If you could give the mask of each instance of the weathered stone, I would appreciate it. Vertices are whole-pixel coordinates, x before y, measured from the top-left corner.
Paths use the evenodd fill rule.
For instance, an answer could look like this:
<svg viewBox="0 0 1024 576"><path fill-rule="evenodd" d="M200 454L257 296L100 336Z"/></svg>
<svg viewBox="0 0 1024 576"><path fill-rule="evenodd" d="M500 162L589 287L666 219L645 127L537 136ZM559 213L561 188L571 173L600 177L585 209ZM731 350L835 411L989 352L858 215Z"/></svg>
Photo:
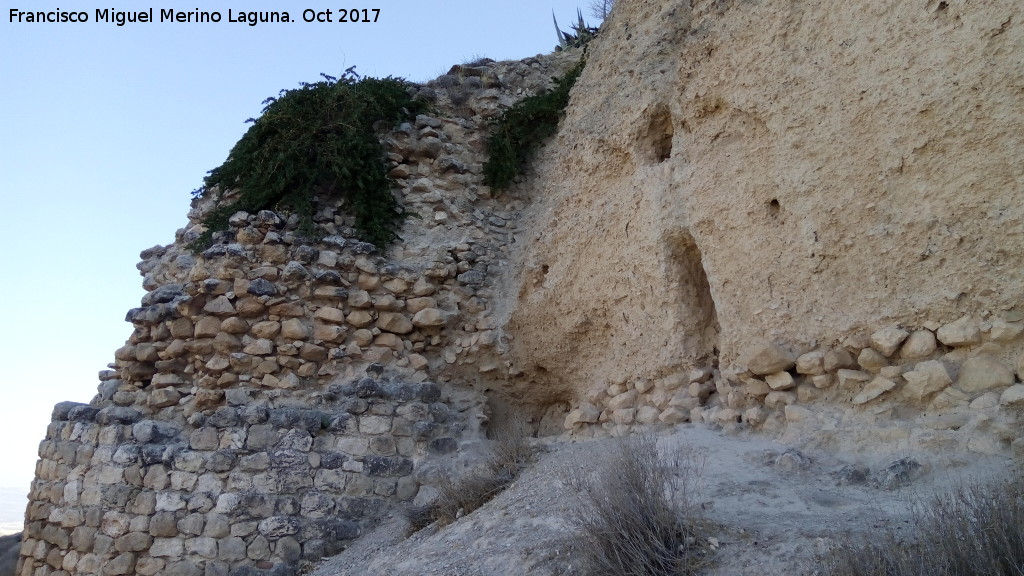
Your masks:
<svg viewBox="0 0 1024 576"><path fill-rule="evenodd" d="M861 405L877 398L886 392L891 390L897 386L894 382L879 375L866 385L853 399L852 403L856 405Z"/></svg>
<svg viewBox="0 0 1024 576"><path fill-rule="evenodd" d="M755 398L761 398L771 392L772 388L764 380L753 378L744 378L744 391L746 395Z"/></svg>
<svg viewBox="0 0 1024 576"><path fill-rule="evenodd" d="M245 320L237 316L233 316L223 320L221 324L221 330L230 334L237 335L241 335L247 333L249 330L249 323Z"/></svg>
<svg viewBox="0 0 1024 576"><path fill-rule="evenodd" d="M308 343L304 343L299 350L299 355L302 359L315 362L319 362L325 360L327 357L327 349L320 346Z"/></svg>
<svg viewBox="0 0 1024 576"><path fill-rule="evenodd" d="M402 338L398 335L387 332L384 332L374 338L373 344L376 346L394 349L392 350L400 351L404 349L404 344Z"/></svg>
<svg viewBox="0 0 1024 576"><path fill-rule="evenodd" d="M214 337L220 332L221 320L213 316L204 316L199 318L195 325L194 334L194 338L203 338Z"/></svg>
<svg viewBox="0 0 1024 576"><path fill-rule="evenodd" d="M945 325L938 329L936 335L939 341L948 346L961 346L980 343L982 338L980 326L976 320L969 316L965 316L953 322Z"/></svg>
<svg viewBox="0 0 1024 576"><path fill-rule="evenodd" d="M1024 329L1024 322L1011 322L1001 319L994 319L991 323L991 327L989 331L989 336L992 340L1001 342L1010 341L1017 337Z"/></svg>
<svg viewBox="0 0 1024 576"><path fill-rule="evenodd" d="M949 386L952 382L944 365L940 361L931 360L918 363L913 370L902 374L907 383L904 389L906 394L915 400L922 401L928 396Z"/></svg>
<svg viewBox="0 0 1024 576"><path fill-rule="evenodd" d="M106 562L103 568L103 575L116 576L131 574L134 570L136 557L134 553L125 552Z"/></svg>
<svg viewBox="0 0 1024 576"><path fill-rule="evenodd" d="M673 425L689 421L690 415L689 410L682 410L678 408L670 406L660 413L658 419L663 423L669 425Z"/></svg>
<svg viewBox="0 0 1024 576"><path fill-rule="evenodd" d="M183 556L184 550L184 541L179 538L155 538L149 549L149 555L157 557L165 557L173 559L179 559Z"/></svg>
<svg viewBox="0 0 1024 576"><path fill-rule="evenodd" d="M616 410L635 406L638 398L638 393L634 390L630 390L615 396L608 401L607 407L611 410Z"/></svg>
<svg viewBox="0 0 1024 576"><path fill-rule="evenodd" d="M872 347L886 357L891 356L907 338L910 333L896 326L890 326L875 332L870 337Z"/></svg>
<svg viewBox="0 0 1024 576"><path fill-rule="evenodd" d="M257 296L275 296L278 292L277 287L271 282L263 278L256 278L251 281L246 291L249 294Z"/></svg>
<svg viewBox="0 0 1024 576"><path fill-rule="evenodd" d="M815 350L804 354L798 357L796 361L796 370L798 374L813 375L819 375L825 373L824 364L825 353L819 350Z"/></svg>
<svg viewBox="0 0 1024 576"><path fill-rule="evenodd" d="M221 295L208 302L203 309L207 313L219 316L235 315L236 311L229 299L225 296Z"/></svg>
<svg viewBox="0 0 1024 576"><path fill-rule="evenodd" d="M865 370L872 373L878 373L884 367L889 365L887 358L881 353L872 348L864 348L858 356L857 361L858 365Z"/></svg>
<svg viewBox="0 0 1024 576"><path fill-rule="evenodd" d="M362 329L353 331L352 339L355 344L361 347L369 346L373 342L374 336L370 330ZM372 322L372 317L369 317L369 321L366 325Z"/></svg>
<svg viewBox="0 0 1024 576"><path fill-rule="evenodd" d="M823 374L811 377L812 384L817 388L822 389L830 387L834 381L834 376L831 374Z"/></svg>
<svg viewBox="0 0 1024 576"><path fill-rule="evenodd" d="M742 358L741 364L756 375L765 375L788 370L795 366L795 358L792 353L775 344L761 344L748 349Z"/></svg>
<svg viewBox="0 0 1024 576"><path fill-rule="evenodd" d="M596 423L600 415L600 410L590 404L584 403L577 408L570 411L564 422L564 427L571 430L579 424L590 423Z"/></svg>
<svg viewBox="0 0 1024 576"><path fill-rule="evenodd" d="M428 279L422 277L417 279L412 288L412 293L417 297L425 297L434 294L437 290L437 286Z"/></svg>
<svg viewBox="0 0 1024 576"><path fill-rule="evenodd" d="M365 456L363 460L365 470L367 475L378 477L392 477L405 476L411 474L413 470L413 462L409 458L378 456Z"/></svg>
<svg viewBox="0 0 1024 576"><path fill-rule="evenodd" d="M636 422L645 425L651 425L658 421L661 411L655 407L649 406L643 406L638 409L636 413Z"/></svg>
<svg viewBox="0 0 1024 576"><path fill-rule="evenodd" d="M391 429L391 419L383 416L361 416L359 419L359 433L372 435L388 433Z"/></svg>
<svg viewBox="0 0 1024 576"><path fill-rule="evenodd" d="M115 539L115 548L120 552L139 552L147 550L153 542L153 538L148 534L141 532L129 532Z"/></svg>
<svg viewBox="0 0 1024 576"><path fill-rule="evenodd" d="M999 403L1004 406L1017 406L1024 405L1024 384L1015 384L1004 390L1000 397Z"/></svg>
<svg viewBox="0 0 1024 576"><path fill-rule="evenodd" d="M1013 373L998 359L988 355L981 355L975 357L967 358L961 367L956 386L962 391L969 394L975 394L995 388L1009 387L1014 381Z"/></svg>
<svg viewBox="0 0 1024 576"><path fill-rule="evenodd" d="M230 367L230 363L229 359L221 355L217 355L210 359L205 365L206 369L212 372L222 372Z"/></svg>
<svg viewBox="0 0 1024 576"><path fill-rule="evenodd" d="M635 420L636 412L636 408L619 408L621 409L611 410L610 419L613 423L620 425L627 425L632 424Z"/></svg>
<svg viewBox="0 0 1024 576"><path fill-rule="evenodd" d="M223 403L224 396L224 392L220 390L201 389L196 392L193 397L195 401L196 408L202 410L216 407Z"/></svg>
<svg viewBox="0 0 1024 576"><path fill-rule="evenodd" d="M290 302L283 302L275 304L270 307L269 313L284 318L294 318L303 317L305 314L305 308L302 302L295 301Z"/></svg>
<svg viewBox="0 0 1024 576"><path fill-rule="evenodd" d="M291 318L281 323L281 335L285 338L292 340L304 340L308 338L310 334L310 329L306 322L298 318Z"/></svg>
<svg viewBox="0 0 1024 576"><path fill-rule="evenodd" d="M364 290L354 290L349 293L348 300L349 306L353 308L368 308L372 306L372 301L369 295L369 293Z"/></svg>
<svg viewBox="0 0 1024 576"><path fill-rule="evenodd" d="M769 408L776 408L796 403L798 399L795 393L787 391L774 391L765 396L764 405Z"/></svg>
<svg viewBox="0 0 1024 576"><path fill-rule="evenodd" d="M792 376L787 372L778 372L765 376L765 381L772 390L787 390L795 386L795 382Z"/></svg>
<svg viewBox="0 0 1024 576"><path fill-rule="evenodd" d="M911 334L904 343L900 353L900 357L908 359L916 359L925 358L931 355L935 351L937 346L935 336L930 330L917 330Z"/></svg>
<svg viewBox="0 0 1024 576"><path fill-rule="evenodd" d="M412 321L413 325L420 327L435 327L445 325L446 321L444 313L440 310L436 308L424 308L414 314Z"/></svg>
<svg viewBox="0 0 1024 576"><path fill-rule="evenodd" d="M322 321L337 324L341 324L345 322L345 315L343 311L337 308L327 307L322 307L315 312L314 317L315 318Z"/></svg>
<svg viewBox="0 0 1024 576"><path fill-rule="evenodd" d="M313 336L314 340L336 343L343 341L347 331L344 327L331 324L324 324L316 322L313 328Z"/></svg>
<svg viewBox="0 0 1024 576"><path fill-rule="evenodd" d="M958 408L967 406L971 398L963 392L952 386L948 386L936 395L930 405L937 410L944 410Z"/></svg>
<svg viewBox="0 0 1024 576"><path fill-rule="evenodd" d="M274 344L272 340L260 338L251 342L243 348L243 353L251 355L264 356L273 354L274 350Z"/></svg>
<svg viewBox="0 0 1024 576"><path fill-rule="evenodd" d="M407 317L400 313L388 312L380 312L377 321L377 325L380 329L397 334L407 334L413 331L413 324Z"/></svg>
<svg viewBox="0 0 1024 576"><path fill-rule="evenodd" d="M281 330L281 323L276 321L262 321L254 324L251 329L253 335L258 338L273 339Z"/></svg>
<svg viewBox="0 0 1024 576"><path fill-rule="evenodd" d="M856 366L856 362L850 352L843 348L837 347L828 350L825 354L823 363L825 372L832 372L841 369L851 369Z"/></svg>
<svg viewBox="0 0 1024 576"><path fill-rule="evenodd" d="M346 321L351 325L357 328L364 328L373 324L373 317L368 311L362 310L355 310L347 316Z"/></svg>
<svg viewBox="0 0 1024 576"><path fill-rule="evenodd" d="M157 408L162 408L177 405L182 395L173 388L159 388L151 391L147 401L148 405Z"/></svg>
<svg viewBox="0 0 1024 576"><path fill-rule="evenodd" d="M841 369L837 371L837 377L840 387L847 390L859 388L860 385L871 380L871 375L865 372L856 370Z"/></svg>

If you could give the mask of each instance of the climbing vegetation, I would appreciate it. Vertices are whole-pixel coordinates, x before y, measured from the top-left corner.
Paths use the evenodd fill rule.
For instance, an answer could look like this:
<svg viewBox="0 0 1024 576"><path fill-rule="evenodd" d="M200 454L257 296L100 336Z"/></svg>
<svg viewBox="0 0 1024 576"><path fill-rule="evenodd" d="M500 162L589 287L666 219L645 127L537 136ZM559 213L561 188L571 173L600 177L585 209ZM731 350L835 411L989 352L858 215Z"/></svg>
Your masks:
<svg viewBox="0 0 1024 576"><path fill-rule="evenodd" d="M525 98L508 109L496 120L488 143L489 159L484 166L484 178L487 185L498 189L507 188L534 151L548 138L555 133L569 99L569 93L585 65L585 57L559 79L553 89Z"/></svg>
<svg viewBox="0 0 1024 576"><path fill-rule="evenodd" d="M208 173L201 188L192 193L198 197L216 193L219 200L227 190L238 191L236 200L219 204L205 217L206 233L192 244L193 249L202 249L210 244L214 233L227 228L229 216L239 211L252 212L267 209L290 211L301 216L300 232L312 235L316 196L343 198L349 214L354 217L356 230L362 239L383 248L395 239L404 215L403 209L391 191L392 183L388 177L385 152L378 138L378 132L424 111L425 103L411 98L408 89L411 85L402 79L361 77L350 68L339 78L323 75L323 80L313 83L302 83L299 88L281 91L278 97L267 98L261 115L235 145L224 163Z"/></svg>

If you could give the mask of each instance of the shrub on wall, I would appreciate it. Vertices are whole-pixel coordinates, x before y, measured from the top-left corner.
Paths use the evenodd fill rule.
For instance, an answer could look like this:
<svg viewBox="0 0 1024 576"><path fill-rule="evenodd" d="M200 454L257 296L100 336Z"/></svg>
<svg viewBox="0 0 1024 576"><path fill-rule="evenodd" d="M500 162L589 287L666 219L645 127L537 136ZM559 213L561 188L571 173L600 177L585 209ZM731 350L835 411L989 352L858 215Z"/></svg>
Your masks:
<svg viewBox="0 0 1024 576"><path fill-rule="evenodd" d="M489 159L484 166L485 184L498 189L507 188L528 158L545 140L556 132L559 121L569 100L569 93L585 64L586 59L582 58L577 64L558 80L555 87L551 90L523 99L505 111L495 123L488 143Z"/></svg>
<svg viewBox="0 0 1024 576"><path fill-rule="evenodd" d="M205 218L206 232L192 246L201 249L209 245L215 232L226 229L229 217L237 211L253 212L264 209L287 210L301 215L303 232L311 234L315 193L342 197L362 239L383 248L395 238L405 212L391 192L384 150L376 134L382 125L392 126L423 111L425 104L410 97L406 80L392 78L361 78L350 69L339 79L324 75L322 82L302 83L298 89L282 90L278 98L267 98L262 114L236 144L223 164L209 172L202 187L193 193L199 196L231 190L239 191L237 201L216 206Z"/></svg>

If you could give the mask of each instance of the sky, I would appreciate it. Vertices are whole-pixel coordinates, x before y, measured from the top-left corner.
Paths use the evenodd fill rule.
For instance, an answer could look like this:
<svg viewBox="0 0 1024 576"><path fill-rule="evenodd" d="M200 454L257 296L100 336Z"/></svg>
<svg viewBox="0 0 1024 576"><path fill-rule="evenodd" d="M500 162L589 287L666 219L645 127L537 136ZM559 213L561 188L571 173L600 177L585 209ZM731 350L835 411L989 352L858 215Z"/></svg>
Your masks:
<svg viewBox="0 0 1024 576"><path fill-rule="evenodd" d="M96 392L97 376L132 332L124 316L144 295L136 265L140 250L173 242L175 231L185 225L191 190L200 186L207 171L221 164L246 127L245 119L260 115L262 101L282 90L320 79L320 73L338 76L353 64L361 75L425 81L446 72L453 65L479 58L518 59L552 51L557 40L551 18L553 12L566 30L580 7L586 12L586 0L521 0L505 3L456 0L375 0L371 3L293 2L195 0L191 3L130 0L119 5L102 0L41 2L8 0L0 6L0 249L5 266L0 285L0 487L28 488L53 405L64 400L88 402ZM10 10L86 12L88 22L18 22ZM295 23L229 23L229 8L237 21L239 11L287 11ZM221 12L220 23L159 22L162 10ZM96 22L96 10L147 11L152 8L156 22ZM339 22L342 7L379 9L376 22ZM330 9L332 22L302 22L303 11L324 16Z"/></svg>

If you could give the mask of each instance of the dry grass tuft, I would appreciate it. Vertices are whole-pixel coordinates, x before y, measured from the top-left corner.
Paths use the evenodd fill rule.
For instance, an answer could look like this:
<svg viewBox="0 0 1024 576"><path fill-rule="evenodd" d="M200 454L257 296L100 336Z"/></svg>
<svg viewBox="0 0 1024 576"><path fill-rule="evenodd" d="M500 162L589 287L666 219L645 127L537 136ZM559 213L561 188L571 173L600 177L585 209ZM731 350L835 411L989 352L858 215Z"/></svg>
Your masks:
<svg viewBox="0 0 1024 576"><path fill-rule="evenodd" d="M862 540L845 543L831 550L825 561L826 576L1024 576L1024 480L1016 480L989 486L961 487L949 494L936 496L916 506L913 523L913 537L909 540L891 532L880 535L871 542Z"/></svg>
<svg viewBox="0 0 1024 576"><path fill-rule="evenodd" d="M406 512L410 523L410 531L415 532L436 522L441 526L449 524L481 507L510 485L533 458L535 449L530 445L527 425L518 421L513 421L494 432L494 441L491 454L484 464L456 481L439 487L439 494L435 501L424 506L413 507Z"/></svg>
<svg viewBox="0 0 1024 576"><path fill-rule="evenodd" d="M579 466L567 475L566 482L582 499L572 518L579 529L573 545L585 559L585 573L597 576L638 576L691 575L710 565L712 552L707 539L709 524L701 516L693 498L699 464L691 457L672 455L662 459L654 437L639 437L621 441L611 459L595 470Z"/></svg>

